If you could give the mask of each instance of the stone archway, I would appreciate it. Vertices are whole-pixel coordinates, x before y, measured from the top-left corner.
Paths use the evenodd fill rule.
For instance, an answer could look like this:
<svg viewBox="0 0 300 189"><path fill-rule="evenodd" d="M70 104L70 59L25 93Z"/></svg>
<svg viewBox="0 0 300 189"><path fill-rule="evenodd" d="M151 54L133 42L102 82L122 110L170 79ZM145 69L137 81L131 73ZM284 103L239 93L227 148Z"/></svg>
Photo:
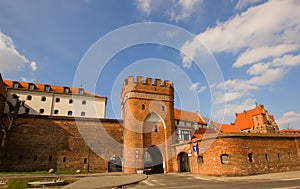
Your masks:
<svg viewBox="0 0 300 189"><path fill-rule="evenodd" d="M163 160L162 154L157 146L152 146L148 148L147 151L145 151L143 159L144 161L144 172L148 174L163 173L164 173Z"/></svg>
<svg viewBox="0 0 300 189"><path fill-rule="evenodd" d="M184 152L180 152L182 153L179 153L177 159L179 167L178 171L181 172L190 172L190 164L188 154Z"/></svg>
<svg viewBox="0 0 300 189"><path fill-rule="evenodd" d="M108 172L122 172L122 161L120 157L116 155L113 155L108 162Z"/></svg>

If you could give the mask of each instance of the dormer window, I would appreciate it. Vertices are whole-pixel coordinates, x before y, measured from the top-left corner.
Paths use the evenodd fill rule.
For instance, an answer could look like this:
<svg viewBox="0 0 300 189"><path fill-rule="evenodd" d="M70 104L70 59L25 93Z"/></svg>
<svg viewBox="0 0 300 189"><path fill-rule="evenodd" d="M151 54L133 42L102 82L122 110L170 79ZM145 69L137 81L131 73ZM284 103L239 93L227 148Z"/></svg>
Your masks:
<svg viewBox="0 0 300 189"><path fill-rule="evenodd" d="M64 87L64 93L69 93L70 92L69 87Z"/></svg>
<svg viewBox="0 0 300 189"><path fill-rule="evenodd" d="M50 91L50 85L44 85L44 91Z"/></svg>
<svg viewBox="0 0 300 189"><path fill-rule="evenodd" d="M30 90L34 90L35 87L33 83L29 83L28 88Z"/></svg>
<svg viewBox="0 0 300 189"><path fill-rule="evenodd" d="M79 95L84 95L84 89L83 88L79 88Z"/></svg>
<svg viewBox="0 0 300 189"><path fill-rule="evenodd" d="M19 88L19 82L15 82L14 80L13 84L13 88Z"/></svg>

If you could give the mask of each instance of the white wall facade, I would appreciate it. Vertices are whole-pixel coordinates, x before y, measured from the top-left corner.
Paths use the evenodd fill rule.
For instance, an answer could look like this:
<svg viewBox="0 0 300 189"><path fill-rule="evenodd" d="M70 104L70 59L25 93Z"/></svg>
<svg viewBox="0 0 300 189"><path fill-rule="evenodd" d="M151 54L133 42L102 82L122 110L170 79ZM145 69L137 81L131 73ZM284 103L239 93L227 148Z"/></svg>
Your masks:
<svg viewBox="0 0 300 189"><path fill-rule="evenodd" d="M7 95L8 93L7 99L12 102L14 101L11 95L15 94L19 96L20 100L25 100L25 106L29 108L29 115L34 115L57 116L79 117L96 118L105 118L106 102L106 98L97 96L96 97L84 95L74 95L71 93L67 94L63 93L47 92L42 91L26 90L20 90L11 88L7 88ZM4 111L6 112L8 111L7 106Z"/></svg>

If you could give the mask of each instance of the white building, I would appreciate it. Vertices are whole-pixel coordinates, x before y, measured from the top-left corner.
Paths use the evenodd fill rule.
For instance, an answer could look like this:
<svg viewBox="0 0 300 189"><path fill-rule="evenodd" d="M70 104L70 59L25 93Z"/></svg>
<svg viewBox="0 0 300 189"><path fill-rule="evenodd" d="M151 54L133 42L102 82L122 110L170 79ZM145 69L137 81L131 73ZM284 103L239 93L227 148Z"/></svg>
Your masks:
<svg viewBox="0 0 300 189"><path fill-rule="evenodd" d="M25 106L29 108L29 115L61 116L77 117L96 118L105 118L106 102L107 98L92 94L86 91L82 88L76 88L60 86L22 82L13 81L9 80L3 80L6 86L7 92L7 96L8 100L13 100L13 96L14 94L20 97L20 100L25 100Z"/></svg>

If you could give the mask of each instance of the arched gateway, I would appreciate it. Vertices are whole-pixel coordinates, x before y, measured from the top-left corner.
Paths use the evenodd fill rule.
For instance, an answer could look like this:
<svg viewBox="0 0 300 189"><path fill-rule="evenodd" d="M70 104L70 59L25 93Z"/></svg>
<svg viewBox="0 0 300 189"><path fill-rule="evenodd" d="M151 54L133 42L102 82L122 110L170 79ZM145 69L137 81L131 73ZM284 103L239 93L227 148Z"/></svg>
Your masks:
<svg viewBox="0 0 300 189"><path fill-rule="evenodd" d="M138 171L149 171L151 166L151 171L156 172L169 172L173 171L171 157L172 159L172 154L170 145L176 140L172 138L172 136L175 130L174 121L174 91L173 84L168 81L161 82L161 80L157 79L153 80L147 77L145 82L143 78L138 76L136 82L133 76L130 76L124 81L121 93L122 109L122 113L124 128L123 169L124 173L135 173Z"/></svg>

